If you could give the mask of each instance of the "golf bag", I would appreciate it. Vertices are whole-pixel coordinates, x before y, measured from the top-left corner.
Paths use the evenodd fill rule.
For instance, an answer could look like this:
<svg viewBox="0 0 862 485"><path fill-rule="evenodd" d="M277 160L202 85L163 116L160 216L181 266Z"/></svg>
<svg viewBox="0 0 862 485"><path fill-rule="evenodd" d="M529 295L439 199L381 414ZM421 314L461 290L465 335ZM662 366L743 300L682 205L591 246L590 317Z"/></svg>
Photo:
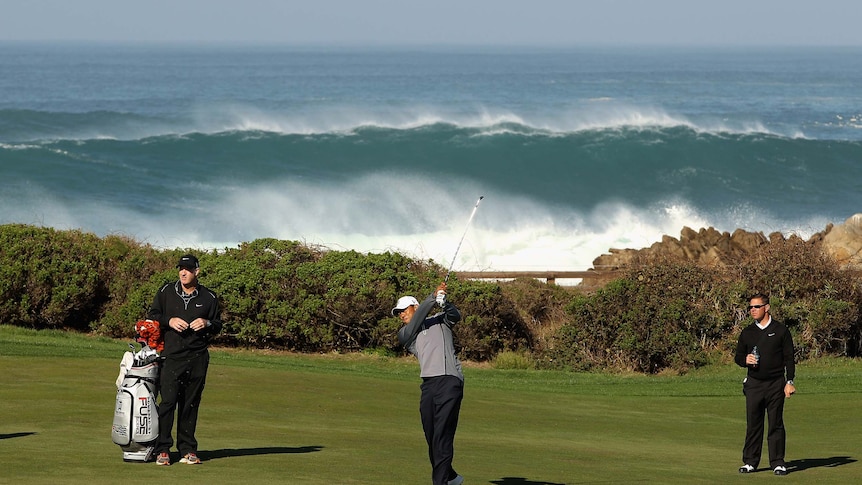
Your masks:
<svg viewBox="0 0 862 485"><path fill-rule="evenodd" d="M120 372L116 383L118 388L112 429L112 441L122 448L124 462L150 462L159 437L158 411L156 401L158 393L158 384L161 359L155 348L151 348L148 344L146 338L138 338L143 348L135 353L129 351L125 353L120 365ZM132 351L136 350L133 344L129 344Z"/></svg>

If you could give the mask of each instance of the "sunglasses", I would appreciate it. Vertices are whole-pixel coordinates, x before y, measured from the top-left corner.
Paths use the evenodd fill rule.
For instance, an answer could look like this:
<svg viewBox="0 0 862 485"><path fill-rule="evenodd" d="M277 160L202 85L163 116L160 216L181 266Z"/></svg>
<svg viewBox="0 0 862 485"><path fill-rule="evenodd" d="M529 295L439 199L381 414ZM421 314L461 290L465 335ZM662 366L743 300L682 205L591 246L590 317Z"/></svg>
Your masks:
<svg viewBox="0 0 862 485"><path fill-rule="evenodd" d="M748 306L748 310L761 308L765 306L767 306L767 304L761 304L757 305L750 305Z"/></svg>

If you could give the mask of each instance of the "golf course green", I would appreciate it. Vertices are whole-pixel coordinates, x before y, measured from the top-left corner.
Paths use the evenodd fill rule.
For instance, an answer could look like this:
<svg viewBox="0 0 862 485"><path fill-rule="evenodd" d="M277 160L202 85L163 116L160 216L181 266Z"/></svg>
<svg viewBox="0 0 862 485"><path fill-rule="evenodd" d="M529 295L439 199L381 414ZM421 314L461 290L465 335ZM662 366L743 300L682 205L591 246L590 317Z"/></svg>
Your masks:
<svg viewBox="0 0 862 485"><path fill-rule="evenodd" d="M166 483L237 484L429 484L430 468L418 413L419 384L418 365L410 357L388 357L368 354L308 355L229 349L214 349L198 427L200 466L176 464L169 467L123 462L120 448L110 438L119 362L128 342L57 331L36 331L0 325L0 484L153 484ZM862 361L831 358L797 364L797 394L786 403L788 476L776 478L767 468L766 445L760 471L750 475L738 474L745 423L741 381L745 372L732 363L712 365L681 376L587 373L495 369L490 366L465 363L465 395L456 442L455 469L466 478L464 484L539 485L602 483L858 483L862 478Z"/></svg>

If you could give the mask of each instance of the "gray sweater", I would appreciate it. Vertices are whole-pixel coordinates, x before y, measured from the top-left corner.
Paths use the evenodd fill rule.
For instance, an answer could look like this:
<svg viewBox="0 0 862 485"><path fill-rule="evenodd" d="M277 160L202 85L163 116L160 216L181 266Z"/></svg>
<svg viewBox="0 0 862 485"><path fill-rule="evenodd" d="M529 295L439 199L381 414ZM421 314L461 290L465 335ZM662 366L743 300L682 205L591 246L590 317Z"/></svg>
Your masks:
<svg viewBox="0 0 862 485"><path fill-rule="evenodd" d="M398 335L399 342L413 354L417 357L420 365L420 376L424 378L448 375L454 376L463 381L463 375L460 362L455 352L451 326L460 321L461 315L458 309L447 300L441 312L428 316L436 302L434 293L421 302L410 322L399 330Z"/></svg>

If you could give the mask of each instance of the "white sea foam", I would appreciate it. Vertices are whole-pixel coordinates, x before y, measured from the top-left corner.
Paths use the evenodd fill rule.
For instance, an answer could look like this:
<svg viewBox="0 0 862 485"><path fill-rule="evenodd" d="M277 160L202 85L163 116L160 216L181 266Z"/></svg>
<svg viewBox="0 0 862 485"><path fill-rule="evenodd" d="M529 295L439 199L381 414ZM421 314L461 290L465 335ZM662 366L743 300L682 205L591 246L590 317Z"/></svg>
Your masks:
<svg viewBox="0 0 862 485"><path fill-rule="evenodd" d="M702 117L696 120L686 115L671 113L660 107L628 105L608 100L599 104L590 102L547 110L520 113L509 109L484 106L464 106L454 107L417 105L388 107L346 106L332 106L309 112L301 110L288 112L266 111L255 107L238 105L199 108L189 132L214 133L234 131L260 131L287 134L313 135L320 134L345 134L364 127L406 130L446 123L461 128L482 130L487 135L512 132L511 126L523 127L518 133L533 131L543 134L559 135L584 131L628 128L639 129L660 129L684 127L703 133L731 133L744 134L757 133L782 135L771 130L758 120L744 120L734 121ZM785 136L800 136L802 131L797 129Z"/></svg>
<svg viewBox="0 0 862 485"><path fill-rule="evenodd" d="M428 179L411 180L378 173L332 187L286 179L251 187L201 187L203 193L213 194L212 199L193 202L191 211L184 207L188 202L178 199L152 213L142 213L126 208L117 208L89 199L62 201L36 187L16 189L14 193L0 193L2 200L18 202L3 208L0 223L16 222L92 232L98 235L122 234L158 247L175 248L223 249L236 247L239 243L266 237L300 241L337 250L354 250L365 253L398 252L418 259L429 259L458 271L496 270L531 271L560 270L576 271L590 269L595 258L613 248L645 248L667 235L678 237L683 227L699 228L712 226L723 231L733 231L738 227L752 231L794 233L806 238L823 229L828 221L815 217L800 221L780 221L752 207L738 207L715 214L700 214L683 201L670 201L647 208L609 202L583 213L547 206L528 199L488 190L477 183L463 182L451 186ZM465 225L479 194L485 197L471 225L465 230ZM454 262L455 251L462 234L465 240Z"/></svg>
<svg viewBox="0 0 862 485"><path fill-rule="evenodd" d="M605 99L600 102L584 100L561 106L546 107L536 106L522 110L486 105L456 105L409 104L378 106L353 104L287 108L263 108L249 104L232 103L199 105L181 118L135 117L122 124L112 120L109 125L68 127L68 132L50 134L49 139L89 140L97 139L136 140L165 136L185 136L193 133L212 134L236 132L261 132L294 135L350 134L362 128L409 130L443 124L466 129L478 130L485 135L512 133L557 136L592 130L688 128L697 132L721 134L728 133L743 134L758 133L792 137L804 137L801 127L790 128L787 133L775 132L756 119L732 120L690 116L669 111L659 106L626 104L612 99Z"/></svg>

